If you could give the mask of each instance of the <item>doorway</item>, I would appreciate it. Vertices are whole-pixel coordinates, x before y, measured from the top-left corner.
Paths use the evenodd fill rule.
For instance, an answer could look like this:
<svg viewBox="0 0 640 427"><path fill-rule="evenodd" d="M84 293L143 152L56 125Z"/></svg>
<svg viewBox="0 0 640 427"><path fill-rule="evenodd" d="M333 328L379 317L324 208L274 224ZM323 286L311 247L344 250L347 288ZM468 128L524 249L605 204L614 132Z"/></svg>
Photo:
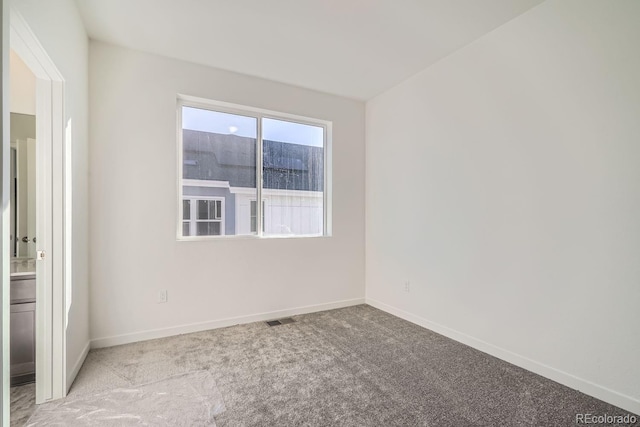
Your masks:
<svg viewBox="0 0 640 427"><path fill-rule="evenodd" d="M11 326L20 322L19 332L26 341L18 344L10 327L10 345L22 347L9 349L9 353L16 363L10 362L12 374L14 384L31 380L35 404L66 396L65 327L66 329L64 284L65 272L65 207L64 174L65 170L64 82L60 73L20 14L12 9L10 13L10 65L20 62L31 74L34 81L33 95L35 128L35 135L21 135L11 139L10 158L4 161L3 166L8 168L12 162L16 168L15 179L9 185L14 221L10 221L9 234L12 238L7 256L14 255L11 264L16 264L9 282L18 294L33 289L28 298L35 296L33 301L22 300L21 310L11 310ZM25 111L16 111L13 119L27 121ZM15 284L19 272L24 273L25 283ZM14 88L14 76L10 74L10 87ZM11 121L12 131L20 127ZM21 103L18 98L9 104ZM19 303L11 296L10 301ZM24 344L28 340L32 345Z"/></svg>
<svg viewBox="0 0 640 427"><path fill-rule="evenodd" d="M10 316L9 352L10 356L10 386L11 422L19 425L24 423L35 407L36 391L36 296L37 292L36 265L37 229L37 172L39 165L36 156L38 149L36 139L36 80L35 76L15 51L10 50L10 94L9 98L10 116L10 179L9 183L10 199Z"/></svg>

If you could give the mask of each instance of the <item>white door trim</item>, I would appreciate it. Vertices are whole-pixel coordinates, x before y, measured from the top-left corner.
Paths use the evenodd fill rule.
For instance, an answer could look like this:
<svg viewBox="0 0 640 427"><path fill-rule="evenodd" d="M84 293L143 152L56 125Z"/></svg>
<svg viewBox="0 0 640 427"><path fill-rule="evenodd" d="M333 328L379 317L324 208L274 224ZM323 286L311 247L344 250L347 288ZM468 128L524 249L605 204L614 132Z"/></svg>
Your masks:
<svg viewBox="0 0 640 427"><path fill-rule="evenodd" d="M45 260L37 261L36 330L36 404L66 396L65 289L65 264L64 260L66 235L65 224L64 145L65 131L64 106L64 79L19 12L10 8L10 45L36 76L36 107L37 207L37 249L45 252Z"/></svg>
<svg viewBox="0 0 640 427"><path fill-rule="evenodd" d="M9 229L10 213L6 207L9 206L10 157L9 106L9 39L9 0L1 0L0 6L1 34L1 74L0 82L1 102L0 106L1 118L2 142L0 153L2 179L1 180L1 201L3 209L0 214L0 245L2 258L0 260L1 283L2 283L0 298L1 306L1 348L0 357L2 364L2 387L0 391L1 402L0 409L0 426L9 425L10 416L9 401L9 374L10 370L9 359L9 326L10 300L9 291L10 287L9 262L10 255L9 246Z"/></svg>

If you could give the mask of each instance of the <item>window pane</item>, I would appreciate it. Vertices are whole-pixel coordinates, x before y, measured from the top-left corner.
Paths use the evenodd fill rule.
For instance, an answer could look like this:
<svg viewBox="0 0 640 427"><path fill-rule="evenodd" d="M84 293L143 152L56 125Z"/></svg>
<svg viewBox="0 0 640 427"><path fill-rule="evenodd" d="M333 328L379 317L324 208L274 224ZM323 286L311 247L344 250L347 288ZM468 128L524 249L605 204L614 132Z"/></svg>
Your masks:
<svg viewBox="0 0 640 427"><path fill-rule="evenodd" d="M190 212L191 201L189 200L183 200L183 220L189 220L190 218L191 213Z"/></svg>
<svg viewBox="0 0 640 427"><path fill-rule="evenodd" d="M212 235L221 235L221 222L199 222L196 224L197 232L197 236Z"/></svg>
<svg viewBox="0 0 640 427"><path fill-rule="evenodd" d="M264 235L323 235L324 197L324 128L316 126L265 118L262 121L263 136L263 193L270 201L268 209L264 216Z"/></svg>
<svg viewBox="0 0 640 427"><path fill-rule="evenodd" d="M198 200L197 203L198 208L197 211L197 220L203 220L214 219L212 210L211 202L213 201L207 200Z"/></svg>
<svg viewBox="0 0 640 427"><path fill-rule="evenodd" d="M225 227L224 234L231 235L250 234L249 209L249 200L257 198L256 183L256 162L257 118L190 107L182 107L183 179L189 182L182 182L183 197L223 198L226 212L222 210L223 200L200 202L195 207L198 219L222 219L225 215ZM217 223L210 231L198 228L197 235L222 235L221 224ZM236 218L244 218L237 224Z"/></svg>
<svg viewBox="0 0 640 427"><path fill-rule="evenodd" d="M257 163L257 119L252 112L233 114L201 108L182 106L181 110L182 126L182 168L183 220L182 231L185 236L192 232L197 235L237 235L256 234L259 222L265 235L322 235L324 231L325 131L323 125L311 125L270 118L261 118L262 138L260 142L263 154L261 162ZM258 173L262 175L262 187L263 203L260 216L258 216L256 182ZM264 203L265 198L270 201L267 207Z"/></svg>

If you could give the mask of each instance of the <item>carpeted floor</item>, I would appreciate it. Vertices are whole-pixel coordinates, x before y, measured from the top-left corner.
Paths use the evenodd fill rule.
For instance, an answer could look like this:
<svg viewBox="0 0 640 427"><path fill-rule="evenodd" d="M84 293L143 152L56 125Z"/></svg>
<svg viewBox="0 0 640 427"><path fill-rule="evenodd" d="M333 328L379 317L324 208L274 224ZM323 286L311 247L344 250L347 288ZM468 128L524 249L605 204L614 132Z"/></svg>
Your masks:
<svg viewBox="0 0 640 427"><path fill-rule="evenodd" d="M261 322L91 351L67 399L38 406L27 426L63 425L278 426L572 426L578 413L625 415L625 411L531 373L369 306L363 305L294 317L295 323L271 327Z"/></svg>

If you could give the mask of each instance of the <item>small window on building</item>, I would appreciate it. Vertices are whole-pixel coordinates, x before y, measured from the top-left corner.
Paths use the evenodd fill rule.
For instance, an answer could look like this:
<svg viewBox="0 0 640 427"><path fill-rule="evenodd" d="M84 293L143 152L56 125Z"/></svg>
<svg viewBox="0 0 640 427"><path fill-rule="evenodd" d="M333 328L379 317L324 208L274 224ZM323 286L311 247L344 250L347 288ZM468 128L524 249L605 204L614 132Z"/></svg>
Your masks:
<svg viewBox="0 0 640 427"><path fill-rule="evenodd" d="M182 229L183 236L217 236L224 235L224 201L221 199L183 199L183 214Z"/></svg>
<svg viewBox="0 0 640 427"><path fill-rule="evenodd" d="M182 237L194 236L255 235L260 237L281 236L320 236L329 234L327 224L327 167L326 154L330 136L331 123L245 107L202 101L190 101L179 99L180 136L181 210L180 232ZM264 200L260 207L255 200Z"/></svg>

